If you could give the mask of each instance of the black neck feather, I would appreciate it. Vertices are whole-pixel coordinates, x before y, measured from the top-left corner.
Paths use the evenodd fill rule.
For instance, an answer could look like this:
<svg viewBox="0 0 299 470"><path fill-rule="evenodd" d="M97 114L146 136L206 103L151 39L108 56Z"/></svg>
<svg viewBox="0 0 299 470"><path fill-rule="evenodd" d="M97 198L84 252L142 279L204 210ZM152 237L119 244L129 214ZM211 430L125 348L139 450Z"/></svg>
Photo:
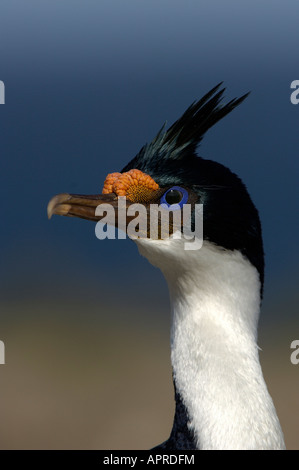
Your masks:
<svg viewBox="0 0 299 470"><path fill-rule="evenodd" d="M174 380L175 400L176 404L175 411L173 426L169 439L157 446L151 450L159 451L182 450L195 450L196 448L195 440L193 431L189 429L188 424L190 422L187 410L183 402L181 397L176 388Z"/></svg>

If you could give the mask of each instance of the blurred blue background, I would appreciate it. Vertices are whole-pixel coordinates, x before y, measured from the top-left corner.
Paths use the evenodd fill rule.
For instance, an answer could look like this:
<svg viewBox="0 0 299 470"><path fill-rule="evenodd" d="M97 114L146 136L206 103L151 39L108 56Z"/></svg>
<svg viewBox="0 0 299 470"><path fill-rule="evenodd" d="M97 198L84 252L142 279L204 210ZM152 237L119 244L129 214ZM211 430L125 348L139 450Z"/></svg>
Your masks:
<svg viewBox="0 0 299 470"><path fill-rule="evenodd" d="M296 0L258 2L178 0L125 1L117 0L44 0L2 0L0 22L0 78L5 84L5 105L0 106L1 270L0 277L1 312L0 339L5 341L7 353L6 373L14 381L17 373L9 365L9 357L15 344L15 359L18 364L20 343L24 356L34 335L42 338L31 354L41 356L49 318L56 322L53 331L61 331L62 326L78 324L78 330L89 324L92 331L106 324L108 334L120 334L124 325L134 337L161 329L166 339L164 354L168 357L169 306L166 285L161 274L138 255L135 244L128 240L96 240L93 223L54 216L49 223L46 214L47 202L53 195L63 192L93 194L101 191L105 177L109 172L118 171L137 153L142 145L153 138L166 119L170 126L189 105L220 81L225 81L227 101L251 90L250 96L242 105L208 132L198 152L202 156L226 165L243 179L261 215L266 257L265 295L261 321L261 341L273 343L284 335L282 368L289 367L291 380L297 380L298 373L295 366L289 366L289 343L296 338L298 294L298 234L299 106L290 104L291 82L299 78L297 45L299 4ZM33 433L31 439L7 433L7 428L1 431L3 447L42 447L47 445L77 447L111 447L110 441L93 440L83 443L78 434L68 441L44 439ZM27 419L15 418L15 426L28 428ZM170 409L169 416L162 439L166 437L172 418ZM154 445L146 435L138 446ZM124 442L120 436L119 447L132 446L135 441ZM14 343L16 327L21 339ZM42 367L28 360L28 367ZM170 371L165 383L172 380ZM61 352L65 340L61 337Z"/></svg>

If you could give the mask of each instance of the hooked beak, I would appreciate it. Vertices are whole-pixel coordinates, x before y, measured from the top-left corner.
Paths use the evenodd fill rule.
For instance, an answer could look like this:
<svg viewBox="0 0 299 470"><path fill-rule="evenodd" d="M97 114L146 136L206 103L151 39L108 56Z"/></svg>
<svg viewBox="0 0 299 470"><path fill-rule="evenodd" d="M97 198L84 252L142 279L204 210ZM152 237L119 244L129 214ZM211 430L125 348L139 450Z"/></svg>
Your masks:
<svg viewBox="0 0 299 470"><path fill-rule="evenodd" d="M72 217L77 217L89 220L96 221L102 220L103 216L95 215L96 207L102 204L111 204L116 210L118 203L118 199L115 194L83 195L63 193L55 196L49 201L47 209L48 218L50 219L53 214Z"/></svg>
<svg viewBox="0 0 299 470"><path fill-rule="evenodd" d="M97 222L105 218L105 223L116 227L126 232L129 223L135 219L136 214L128 215L127 210L132 203L132 202L122 197L118 197L115 193L92 195L82 195L63 193L55 196L49 201L47 209L48 218L50 219L53 214L71 217L76 217ZM119 213L119 199L122 199L122 209L125 209L125 215ZM105 210L107 205L112 206L113 210L113 215ZM147 225L142 237L147 238ZM97 211L96 209L102 205L103 210ZM133 234L130 238L136 238ZM128 232L129 237L132 232ZM141 231L139 235L141 237ZM125 199L125 204L123 201Z"/></svg>

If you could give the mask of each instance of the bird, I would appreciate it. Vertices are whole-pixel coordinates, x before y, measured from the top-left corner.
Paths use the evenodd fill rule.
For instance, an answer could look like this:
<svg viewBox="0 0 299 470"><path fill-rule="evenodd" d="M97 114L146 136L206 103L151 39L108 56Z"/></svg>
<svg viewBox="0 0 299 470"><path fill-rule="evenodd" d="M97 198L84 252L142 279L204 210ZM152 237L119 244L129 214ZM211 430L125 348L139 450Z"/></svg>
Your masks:
<svg viewBox="0 0 299 470"><path fill-rule="evenodd" d="M245 185L235 173L220 163L204 158L198 154L197 149L207 131L244 101L248 93L223 104L225 88L222 81L198 100L193 102L176 122L166 130L166 123L151 142L144 145L132 160L120 171L108 174L101 194L85 195L62 193L53 197L48 204L48 218L54 214L103 222L103 216L96 211L104 204L108 204L116 211L115 226L119 228L118 205L120 200L124 200L127 209L134 204L140 204L148 215L153 204L159 205L173 214L191 205L190 225L194 228L196 207L202 207L202 242L199 249L186 249L186 241L183 236L183 221L178 228L168 219L169 236L163 238L160 232L152 237L147 225L143 233L132 238L141 254L162 271L168 285L172 315L171 334L171 358L175 403L173 426L168 439L153 448L157 451L187 450L285 450L284 437L273 401L268 391L260 364L257 340L258 323L263 295L264 277L264 252L260 217ZM133 217L126 215L125 224L126 228ZM161 217L158 222L161 231Z"/></svg>

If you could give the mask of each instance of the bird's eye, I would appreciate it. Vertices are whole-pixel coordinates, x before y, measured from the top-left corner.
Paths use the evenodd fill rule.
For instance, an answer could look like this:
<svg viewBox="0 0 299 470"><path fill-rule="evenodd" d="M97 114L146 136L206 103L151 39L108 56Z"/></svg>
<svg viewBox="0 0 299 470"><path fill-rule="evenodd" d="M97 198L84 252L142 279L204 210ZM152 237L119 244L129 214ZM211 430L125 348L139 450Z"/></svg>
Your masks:
<svg viewBox="0 0 299 470"><path fill-rule="evenodd" d="M188 200L188 192L183 188L178 186L174 186L164 193L160 201L161 205L165 205L164 206L172 209L176 207L169 207L172 206L177 206L178 209L182 207Z"/></svg>
<svg viewBox="0 0 299 470"><path fill-rule="evenodd" d="M178 190L172 189L168 191L165 197L166 202L171 205L173 204L177 204L182 200L183 194Z"/></svg>

